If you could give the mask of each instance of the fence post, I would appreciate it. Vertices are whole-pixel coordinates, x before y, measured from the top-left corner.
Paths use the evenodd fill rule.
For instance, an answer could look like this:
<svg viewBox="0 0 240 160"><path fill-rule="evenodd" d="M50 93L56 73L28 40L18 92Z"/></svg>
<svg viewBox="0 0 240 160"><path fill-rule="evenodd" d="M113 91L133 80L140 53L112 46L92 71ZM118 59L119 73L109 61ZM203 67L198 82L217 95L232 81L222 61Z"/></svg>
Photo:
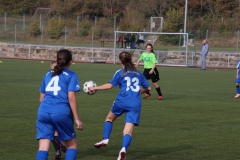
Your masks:
<svg viewBox="0 0 240 160"><path fill-rule="evenodd" d="M23 31L25 31L25 14L23 14Z"/></svg>
<svg viewBox="0 0 240 160"><path fill-rule="evenodd" d="M31 49L30 51L31 47L29 43L29 55L28 56L30 60L31 56L30 58Z"/></svg>
<svg viewBox="0 0 240 160"><path fill-rule="evenodd" d="M4 15L5 27L5 32L6 30L6 11Z"/></svg>
<svg viewBox="0 0 240 160"><path fill-rule="evenodd" d="M92 27L92 62L94 62L93 57L93 46L94 34L94 27Z"/></svg>
<svg viewBox="0 0 240 160"><path fill-rule="evenodd" d="M206 41L208 38L208 28L206 31Z"/></svg>
<svg viewBox="0 0 240 160"><path fill-rule="evenodd" d="M43 39L44 29L42 24L41 35L41 46L43 43Z"/></svg>
<svg viewBox="0 0 240 160"><path fill-rule="evenodd" d="M66 36L67 32L67 27L65 25L65 47L66 45L66 38L67 34Z"/></svg>
<svg viewBox="0 0 240 160"><path fill-rule="evenodd" d="M61 15L59 15L59 23L61 20Z"/></svg>
<svg viewBox="0 0 240 160"><path fill-rule="evenodd" d="M181 34L180 34L179 39L179 49L180 51L181 41ZM183 33L182 32L182 30L180 28L180 33Z"/></svg>
<svg viewBox="0 0 240 160"><path fill-rule="evenodd" d="M15 23L15 44L16 42L16 35L17 25Z"/></svg>
<svg viewBox="0 0 240 160"><path fill-rule="evenodd" d="M94 28L96 29L97 17L96 15L95 17L95 23Z"/></svg>
<svg viewBox="0 0 240 160"><path fill-rule="evenodd" d="M78 33L79 21L79 16L77 16L77 33Z"/></svg>
<svg viewBox="0 0 240 160"><path fill-rule="evenodd" d="M237 36L237 46L236 50L238 53L238 49L239 39L239 31L238 29Z"/></svg>
<svg viewBox="0 0 240 160"><path fill-rule="evenodd" d="M41 22L41 13L40 16L40 21L39 19L40 23L39 27L40 25L40 32L41 30L41 25L42 27Z"/></svg>

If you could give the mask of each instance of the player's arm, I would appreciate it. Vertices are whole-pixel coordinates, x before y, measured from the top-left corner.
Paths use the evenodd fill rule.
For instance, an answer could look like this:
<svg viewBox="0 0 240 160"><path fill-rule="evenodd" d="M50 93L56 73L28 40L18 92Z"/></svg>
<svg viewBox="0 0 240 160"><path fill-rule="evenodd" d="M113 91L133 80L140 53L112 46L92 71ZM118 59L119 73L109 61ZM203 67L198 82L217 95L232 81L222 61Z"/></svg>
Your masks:
<svg viewBox="0 0 240 160"><path fill-rule="evenodd" d="M153 63L152 69L148 72L151 74L152 74L156 66L156 63Z"/></svg>
<svg viewBox="0 0 240 160"><path fill-rule="evenodd" d="M114 87L113 86L111 83L107 83L96 87L89 87L89 89L91 92L97 90L108 90Z"/></svg>
<svg viewBox="0 0 240 160"><path fill-rule="evenodd" d="M44 98L44 93L40 93L39 102L41 103Z"/></svg>
<svg viewBox="0 0 240 160"><path fill-rule="evenodd" d="M238 78L238 74L239 70L237 67L236 74L236 78Z"/></svg>
<svg viewBox="0 0 240 160"><path fill-rule="evenodd" d="M135 65L135 67L139 67L138 66L140 62L143 58L143 57L142 53L139 59L138 59Z"/></svg>
<svg viewBox="0 0 240 160"><path fill-rule="evenodd" d="M142 94L146 92L151 90L151 86L147 87L149 88L141 88L140 90L140 94Z"/></svg>
<svg viewBox="0 0 240 160"><path fill-rule="evenodd" d="M76 92L72 91L71 91L69 92L68 93L68 97L70 105L73 115L73 116L75 120L76 125L77 123L77 129L82 130L83 128L83 124L80 119L78 113L77 103L76 96Z"/></svg>
<svg viewBox="0 0 240 160"><path fill-rule="evenodd" d="M141 59L138 59L135 65L135 67L138 67L140 60Z"/></svg>

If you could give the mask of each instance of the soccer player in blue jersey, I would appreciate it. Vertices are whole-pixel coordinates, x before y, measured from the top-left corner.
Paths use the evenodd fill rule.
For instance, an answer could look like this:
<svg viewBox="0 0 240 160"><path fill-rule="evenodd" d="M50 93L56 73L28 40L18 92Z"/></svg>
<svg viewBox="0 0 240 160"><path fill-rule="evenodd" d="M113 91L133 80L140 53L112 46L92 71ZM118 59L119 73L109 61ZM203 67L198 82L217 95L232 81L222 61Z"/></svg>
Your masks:
<svg viewBox="0 0 240 160"><path fill-rule="evenodd" d="M112 130L114 120L118 117L125 113L125 126L123 132L123 136L121 149L119 153L118 160L125 160L126 152L131 142L133 129L135 125L139 125L140 114L141 110L141 99L140 94L151 90L150 85L146 79L140 71L136 70L134 63L133 65L131 54L127 52L121 52L119 55L119 61L123 68L124 69L117 70L113 77L108 83L95 87L89 87L90 91L99 90L107 90L119 86L120 91L117 95L112 107L107 116L103 128L103 135L102 140L94 145L97 149L98 148L104 147L108 145L110 134ZM140 87L143 86L143 88Z"/></svg>
<svg viewBox="0 0 240 160"><path fill-rule="evenodd" d="M237 66L236 69L237 67L236 74L236 81L235 79L236 89L237 93L234 98L239 98L240 96L240 89L239 85L240 81L240 60L238 60Z"/></svg>
<svg viewBox="0 0 240 160"><path fill-rule="evenodd" d="M36 139L39 140L39 149L36 155L36 160L48 160L48 152L51 142L54 138L54 133L56 129L58 132L58 139L65 141L67 148L65 159L68 160L76 160L77 154L77 149L76 132L75 134L72 118L74 118L76 125L77 130L83 130L83 123L80 121L77 107L76 92L80 92L80 88L78 80L78 76L73 72L68 69L72 62L72 55L70 51L64 49L57 52L57 64L54 69L48 72L44 77L41 84L40 89L40 99L42 99L41 103L38 110L37 120L36 124L37 128L37 132Z"/></svg>
<svg viewBox="0 0 240 160"><path fill-rule="evenodd" d="M55 160L61 159L61 149L65 154L67 149L64 142L57 139L58 133L59 132L55 131L54 136L54 140L51 140L52 143L54 147L55 151L55 156L54 154ZM52 61L50 65L50 68L52 71L57 64L57 61ZM40 103L41 103L44 97L40 97L40 101L39 99Z"/></svg>

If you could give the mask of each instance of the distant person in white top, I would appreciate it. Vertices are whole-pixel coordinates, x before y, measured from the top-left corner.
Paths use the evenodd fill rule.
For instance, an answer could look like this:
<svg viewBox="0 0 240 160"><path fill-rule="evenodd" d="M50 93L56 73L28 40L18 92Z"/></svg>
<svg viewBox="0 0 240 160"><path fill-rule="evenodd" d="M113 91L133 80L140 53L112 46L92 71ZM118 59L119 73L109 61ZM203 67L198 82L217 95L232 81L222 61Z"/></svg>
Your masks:
<svg viewBox="0 0 240 160"><path fill-rule="evenodd" d="M206 70L206 57L208 53L209 49L209 46L206 39L205 38L202 42L201 47L201 54L200 52L201 56L200 61L201 68L202 70Z"/></svg>
<svg viewBox="0 0 240 160"><path fill-rule="evenodd" d="M145 43L144 39L144 35L143 34L139 34L139 37L136 43L137 43L138 47L141 43L144 44Z"/></svg>

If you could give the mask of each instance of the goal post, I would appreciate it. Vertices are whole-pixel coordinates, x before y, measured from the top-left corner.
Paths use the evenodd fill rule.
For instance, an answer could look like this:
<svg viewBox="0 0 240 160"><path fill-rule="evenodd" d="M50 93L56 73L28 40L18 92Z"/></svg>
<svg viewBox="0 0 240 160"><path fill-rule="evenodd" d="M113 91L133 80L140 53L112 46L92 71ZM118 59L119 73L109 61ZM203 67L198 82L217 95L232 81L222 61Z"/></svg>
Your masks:
<svg viewBox="0 0 240 160"><path fill-rule="evenodd" d="M36 8L36 9L34 13L33 18L41 18L39 17L44 18L48 18L52 15L51 14L50 8L45 8L40 7Z"/></svg>
<svg viewBox="0 0 240 160"><path fill-rule="evenodd" d="M161 31L163 27L164 22L164 18L162 17L150 17L150 32L156 32ZM155 28L156 28L155 31L152 30Z"/></svg>
<svg viewBox="0 0 240 160"><path fill-rule="evenodd" d="M125 50L126 51L132 52L134 50L135 55L133 56L138 56L139 59L140 54L145 51L145 45L149 43L153 45L155 56L156 54L157 61L157 65L166 66L174 66L191 67L195 67L197 66L195 41L194 35L186 33L178 33L156 32L141 32L121 31L115 31L114 36L114 62L112 63L116 64L116 61L118 61L117 57L119 53ZM143 44L144 46L139 48L139 46L135 49L131 49L127 47L119 48L117 48L117 39L118 35L124 35L126 34L130 34L139 35L141 34L146 36L144 37L156 37L154 38L148 38L150 39L145 38L145 43ZM183 38L185 37L187 45L183 47L181 43L183 43ZM174 42L174 44L172 45L167 45L165 44L169 42ZM133 61L136 62L136 57L133 57ZM189 35L193 36L190 39ZM135 44L137 40L137 38L136 37Z"/></svg>

